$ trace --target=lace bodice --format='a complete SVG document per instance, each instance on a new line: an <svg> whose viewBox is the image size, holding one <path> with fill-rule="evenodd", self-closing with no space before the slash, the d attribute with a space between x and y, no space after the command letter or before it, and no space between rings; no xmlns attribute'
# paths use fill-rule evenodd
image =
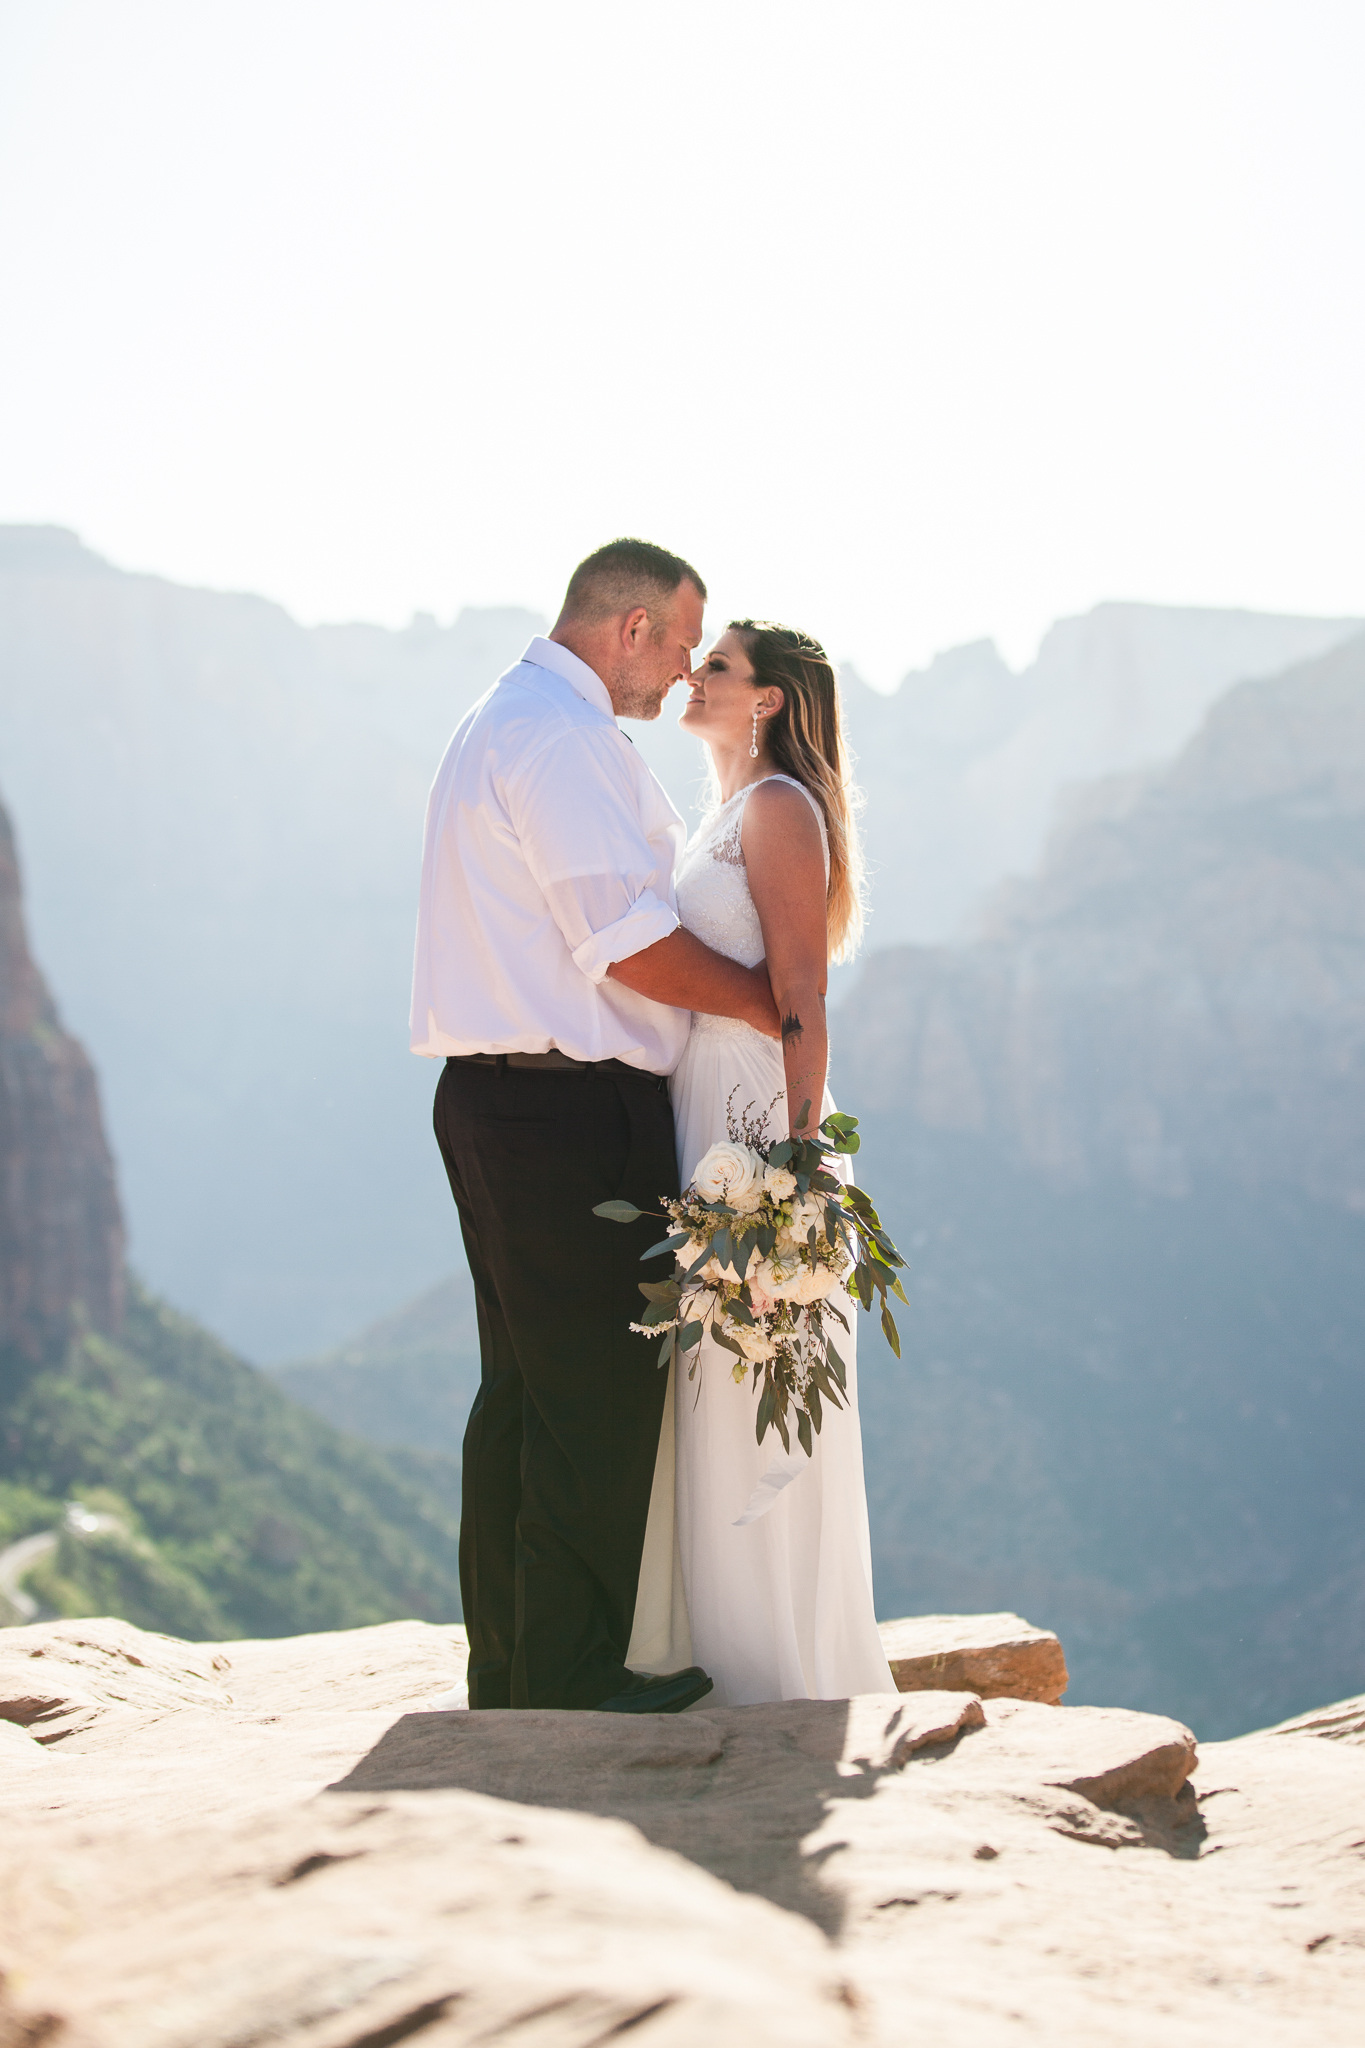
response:
<svg viewBox="0 0 1365 2048"><path fill-rule="evenodd" d="M746 786L706 817L687 846L675 874L678 909L682 925L714 950L751 967L764 958L765 947L757 912L749 889L741 838L742 819L748 798L760 782ZM819 803L801 783L786 775L774 775L763 780L782 780L799 789L812 805L820 831L827 878L829 870L828 836ZM736 1021L694 1014L693 1029L750 1029Z"/></svg>

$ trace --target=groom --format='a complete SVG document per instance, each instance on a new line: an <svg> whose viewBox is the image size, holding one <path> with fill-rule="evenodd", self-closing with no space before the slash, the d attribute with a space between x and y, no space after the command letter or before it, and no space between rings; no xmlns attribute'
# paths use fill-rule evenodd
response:
<svg viewBox="0 0 1365 2048"><path fill-rule="evenodd" d="M651 1345L627 1329L643 1313L639 1279L666 1276L667 1262L643 1267L640 1255L664 1234L657 1211L679 1185L667 1077L681 1056L693 1010L743 1019L774 1038L779 1028L767 976L714 953L679 925L672 877L684 824L616 719L654 720L701 639L705 584L684 560L642 540L617 540L591 554L573 573L560 617L459 724L438 770L426 818L411 1020L412 1051L444 1060L433 1115L476 1291L482 1376L464 1439L460 1578L470 1647L469 1706L592 1708L639 1713L680 1711L712 1688L698 1667L656 1678L625 1667L666 1386ZM656 1213L625 1229L594 1217L593 1206L617 1196Z"/></svg>

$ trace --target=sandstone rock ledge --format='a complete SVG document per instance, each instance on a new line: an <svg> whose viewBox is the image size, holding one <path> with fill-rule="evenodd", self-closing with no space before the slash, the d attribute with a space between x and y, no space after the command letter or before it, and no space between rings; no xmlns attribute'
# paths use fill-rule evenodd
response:
<svg viewBox="0 0 1365 2048"><path fill-rule="evenodd" d="M431 1712L427 1702L460 1678L462 1632L413 1623L281 1642L186 1646L106 1620L0 1632L0 2048L382 2048L411 2039L420 2048L587 2048L628 2036L645 2048L905 2042L1189 2045L1356 2044L1365 2002L1365 1750L1334 1715L1204 1750L1195 1793L1190 1732L1160 1717L942 1689L626 1720L588 1715Z"/></svg>

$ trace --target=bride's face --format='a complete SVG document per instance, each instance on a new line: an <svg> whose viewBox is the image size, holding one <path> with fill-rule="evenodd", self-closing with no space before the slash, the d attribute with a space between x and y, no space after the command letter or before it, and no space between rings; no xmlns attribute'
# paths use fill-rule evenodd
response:
<svg viewBox="0 0 1365 2048"><path fill-rule="evenodd" d="M755 690L754 671L739 634L727 628L691 675L688 698L678 724L713 747L750 747L755 710L759 712L761 743L762 719L781 703L780 692Z"/></svg>

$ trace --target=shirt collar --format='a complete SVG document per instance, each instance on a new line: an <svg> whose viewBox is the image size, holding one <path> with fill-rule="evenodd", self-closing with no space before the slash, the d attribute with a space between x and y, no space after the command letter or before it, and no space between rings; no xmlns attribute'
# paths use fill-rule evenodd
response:
<svg viewBox="0 0 1365 2048"><path fill-rule="evenodd" d="M579 696L614 720L616 714L605 684L593 669L567 647L542 636L536 636L531 640L522 657L523 662L538 666L553 673L569 684Z"/></svg>

